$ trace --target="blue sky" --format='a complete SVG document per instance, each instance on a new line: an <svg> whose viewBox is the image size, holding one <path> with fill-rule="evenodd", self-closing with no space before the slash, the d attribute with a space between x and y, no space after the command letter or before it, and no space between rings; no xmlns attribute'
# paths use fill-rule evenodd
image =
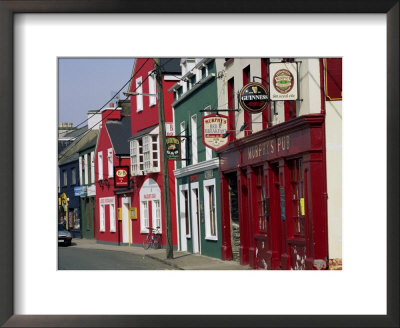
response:
<svg viewBox="0 0 400 328"><path fill-rule="evenodd" d="M101 109L116 92L128 81L131 76L134 60L134 58L60 58L58 64L58 84L58 123L63 122L73 123L74 127L86 120L88 111ZM125 98L121 91L120 95L121 99ZM86 122L78 127L87 126ZM122 91L126 91L129 85L127 85Z"/></svg>

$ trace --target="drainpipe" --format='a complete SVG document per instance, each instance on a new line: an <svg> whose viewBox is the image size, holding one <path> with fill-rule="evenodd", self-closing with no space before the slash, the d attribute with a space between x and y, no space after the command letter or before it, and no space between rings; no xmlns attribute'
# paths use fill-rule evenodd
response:
<svg viewBox="0 0 400 328"><path fill-rule="evenodd" d="M322 148L323 152L322 156L323 166L323 200L324 198L323 207L323 214L325 219L324 224L326 236L326 262L327 260L326 267L328 270L329 266L329 262L328 229L328 225L327 202L328 198L327 189L327 173L326 168L327 164L326 157L326 110L324 80L325 74L325 70L323 61L323 57L319 59L320 69L320 79L321 101L321 113L324 117L322 128Z"/></svg>

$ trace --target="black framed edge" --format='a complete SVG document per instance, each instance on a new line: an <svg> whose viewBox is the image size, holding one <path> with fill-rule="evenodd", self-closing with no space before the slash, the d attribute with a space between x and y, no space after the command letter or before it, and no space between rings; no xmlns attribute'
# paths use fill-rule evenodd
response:
<svg viewBox="0 0 400 328"><path fill-rule="evenodd" d="M41 1L0 0L0 108L1 112L0 129L0 145L4 155L0 157L0 204L1 208L0 227L0 325L7 327L136 327L163 326L186 327L209 326L211 321L209 316L142 316L138 315L130 316L84 316L64 315L59 316L43 315L14 315L13 280L13 227L11 223L13 218L13 153L13 14L18 13L151 13L232 13L282 13L387 13L387 201L387 316L357 316L353 315L341 316L325 316L321 315L309 316L213 316L212 321L215 326L240 327L238 326L272 327L399 327L399 170L399 93L399 0L310 0L306 1L294 0L281 1L235 0L208 0L198 1L174 0L132 1L128 0L58 1L45 0Z"/></svg>

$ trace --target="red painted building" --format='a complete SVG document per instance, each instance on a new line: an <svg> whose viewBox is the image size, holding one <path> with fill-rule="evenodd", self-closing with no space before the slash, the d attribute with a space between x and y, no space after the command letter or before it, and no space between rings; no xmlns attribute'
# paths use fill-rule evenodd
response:
<svg viewBox="0 0 400 328"><path fill-rule="evenodd" d="M109 108L102 110L102 120L98 139L95 152L95 170L96 192L96 216L97 242L103 243L120 244L127 244L130 242L131 234L129 223L130 195L132 190L128 188L123 190L114 187L114 166L129 166L129 144L128 140L130 136L131 121L129 112L123 113L121 108L113 108L112 103Z"/></svg>
<svg viewBox="0 0 400 328"><path fill-rule="evenodd" d="M133 70L133 78L128 91L139 93L131 97L131 136L129 140L130 144L130 163L133 185L133 195L131 201L132 207L137 208L137 219L132 220L132 244L141 244L150 227L154 228L158 227L162 236L162 246L166 243L166 231L163 188L162 181L163 174L169 175L171 218L176 218L175 181L173 173L175 162L169 161L168 165L168 172L162 172L160 158L158 102L156 96L156 78L154 72L154 60L150 58L138 58L135 62ZM161 59L161 64L165 117L167 125L167 133L173 134L174 121L172 108L173 94L167 91L180 79L176 76L181 75L180 59L174 58ZM173 245L177 246L177 234L176 221L172 220Z"/></svg>
<svg viewBox="0 0 400 328"><path fill-rule="evenodd" d="M296 64L295 60L271 59L273 63L283 63L283 67L292 65L302 80L295 76L298 95L297 100L274 101L263 113L250 114L240 109L235 94L254 76L262 79L263 84L270 88L270 59L230 60L219 66L224 72L226 83L220 82L221 94L220 103L227 103L230 109L239 109L239 112L230 112L230 144L219 152L221 177L222 239L221 253L224 260L238 260L241 264L260 269L327 269L331 266L341 267L341 63L341 59L302 59Z"/></svg>

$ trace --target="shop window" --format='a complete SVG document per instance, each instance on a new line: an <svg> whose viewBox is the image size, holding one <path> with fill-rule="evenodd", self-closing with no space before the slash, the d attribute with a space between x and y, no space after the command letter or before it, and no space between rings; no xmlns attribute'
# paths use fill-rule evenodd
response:
<svg viewBox="0 0 400 328"><path fill-rule="evenodd" d="M100 232L105 232L105 214L104 205L100 205Z"/></svg>
<svg viewBox="0 0 400 328"><path fill-rule="evenodd" d="M256 211L258 219L258 228L259 232L263 233L267 233L267 227L268 213L267 206L268 200L266 197L265 185L264 181L263 167L260 166L255 169L256 195L257 208Z"/></svg>
<svg viewBox="0 0 400 328"><path fill-rule="evenodd" d="M77 169L73 168L71 170L71 183L72 185L76 185L76 170Z"/></svg>
<svg viewBox="0 0 400 328"><path fill-rule="evenodd" d="M110 204L109 206L110 228L110 232L115 232L116 230L116 226L115 213L115 209L114 204Z"/></svg>
<svg viewBox="0 0 400 328"><path fill-rule="evenodd" d="M136 90L135 92L139 94L137 96L136 94L136 98L137 112L144 110L143 109L143 97L142 92L143 94L142 85L142 77L138 77L136 80Z"/></svg>
<svg viewBox="0 0 400 328"><path fill-rule="evenodd" d="M188 192L187 190L183 190L182 193L183 193L184 201L185 226L186 230L185 228L186 236L189 237L190 237L190 229L189 214L188 197Z"/></svg>
<svg viewBox="0 0 400 328"><path fill-rule="evenodd" d="M142 201L141 204L141 211L142 215L140 216L141 230L142 233L146 233L150 230L148 230L149 226L149 214L148 201Z"/></svg>
<svg viewBox="0 0 400 328"><path fill-rule="evenodd" d="M290 175L290 179L292 195L292 209L293 207L292 219L294 235L297 236L304 237L305 233L305 210L304 187L304 183L302 165L301 159L297 159L289 162Z"/></svg>
<svg viewBox="0 0 400 328"><path fill-rule="evenodd" d="M153 203L153 214L154 212L153 218L154 216L153 224L153 228L160 227L159 231L161 232L161 213L160 200L155 200L151 203Z"/></svg>
<svg viewBox="0 0 400 328"><path fill-rule="evenodd" d="M210 180L204 180L204 201L205 215L206 239L217 240L217 236L216 213L216 209L215 188L215 179Z"/></svg>
<svg viewBox="0 0 400 328"><path fill-rule="evenodd" d="M148 76L149 90L149 94L156 94L156 85L155 74L150 71ZM149 106L154 106L156 103L156 96L149 96Z"/></svg>

